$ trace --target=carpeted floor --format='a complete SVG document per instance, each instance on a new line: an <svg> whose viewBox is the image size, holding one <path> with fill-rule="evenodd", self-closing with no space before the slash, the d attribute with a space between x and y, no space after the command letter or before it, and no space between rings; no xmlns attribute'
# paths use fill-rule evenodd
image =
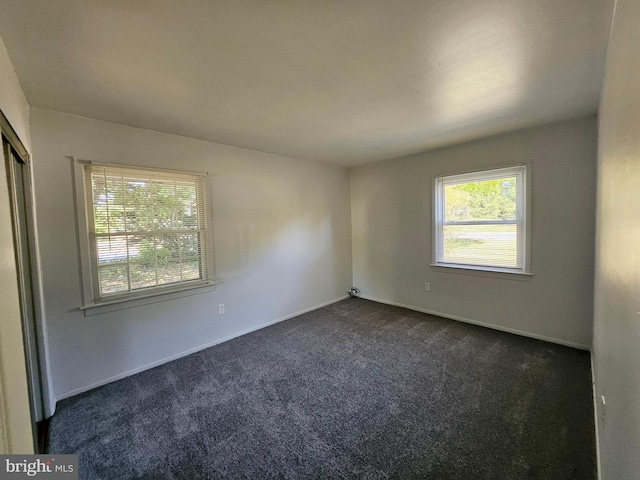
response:
<svg viewBox="0 0 640 480"><path fill-rule="evenodd" d="M359 299L348 299L61 402L50 424L49 453L79 453L82 479L350 478L443 479L596 479L595 442L589 353Z"/></svg>

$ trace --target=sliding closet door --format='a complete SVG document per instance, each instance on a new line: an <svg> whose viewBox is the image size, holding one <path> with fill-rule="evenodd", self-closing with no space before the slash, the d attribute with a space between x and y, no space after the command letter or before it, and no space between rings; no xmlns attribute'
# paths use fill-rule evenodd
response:
<svg viewBox="0 0 640 480"><path fill-rule="evenodd" d="M7 141L3 138L3 147L7 169L7 178L10 191L16 254L16 265L18 273L18 284L20 296L25 355L27 370L32 418L36 422L43 419L43 408L38 341L36 325L35 280L34 275L36 274L34 252L34 244L31 209L31 186L29 166L15 151Z"/></svg>

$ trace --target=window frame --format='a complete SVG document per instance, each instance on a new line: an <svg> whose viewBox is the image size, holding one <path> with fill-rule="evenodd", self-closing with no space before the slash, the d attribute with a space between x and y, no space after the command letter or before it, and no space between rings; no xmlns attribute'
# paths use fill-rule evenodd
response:
<svg viewBox="0 0 640 480"><path fill-rule="evenodd" d="M71 156L74 169L74 182L78 227L78 236L81 270L82 298L81 310L85 310L96 309L101 313L124 308L121 304L128 302L133 306L199 293L194 289L211 290L218 283L214 279L213 233L211 215L211 189L209 173L148 167L135 165L100 162L81 159ZM93 197L90 167L100 167L155 172L165 174L186 175L203 177L201 199L204 203L203 208L203 227L205 240L201 246L201 258L202 278L197 280L156 286L104 296L100 296L97 259L95 242L91 241L91 230L93 211Z"/></svg>
<svg viewBox="0 0 640 480"><path fill-rule="evenodd" d="M434 203L432 229L433 227L433 246L431 267L440 267L473 273L495 275L510 274L532 276L531 261L531 164L518 164L510 166L475 170L456 174L435 176L433 183L434 187L433 194ZM448 184L464 183L469 180L486 181L503 177L509 175L521 176L522 194L517 196L518 201L516 221L488 221L444 222L444 202L444 186ZM511 268L502 266L469 264L449 262L439 258L439 254L444 238L444 229L445 223L449 225L463 224L516 224L518 228L517 251L522 267Z"/></svg>

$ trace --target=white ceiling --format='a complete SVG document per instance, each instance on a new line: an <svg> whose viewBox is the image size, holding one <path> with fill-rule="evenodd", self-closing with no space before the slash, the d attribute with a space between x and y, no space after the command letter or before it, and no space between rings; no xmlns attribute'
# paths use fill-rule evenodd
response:
<svg viewBox="0 0 640 480"><path fill-rule="evenodd" d="M307 159L350 166L390 158L491 134L597 111L613 2L609 0L185 0L0 0L0 32L30 105L133 126Z"/></svg>

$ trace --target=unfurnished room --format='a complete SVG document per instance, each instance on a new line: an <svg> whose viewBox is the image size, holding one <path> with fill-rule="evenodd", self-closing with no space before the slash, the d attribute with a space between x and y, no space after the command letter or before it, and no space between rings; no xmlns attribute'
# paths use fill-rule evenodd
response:
<svg viewBox="0 0 640 480"><path fill-rule="evenodd" d="M91 479L522 479L629 480L640 478L640 145L640 2L629 0L218 1L0 0L0 121L4 166L0 191L0 477Z"/></svg>

